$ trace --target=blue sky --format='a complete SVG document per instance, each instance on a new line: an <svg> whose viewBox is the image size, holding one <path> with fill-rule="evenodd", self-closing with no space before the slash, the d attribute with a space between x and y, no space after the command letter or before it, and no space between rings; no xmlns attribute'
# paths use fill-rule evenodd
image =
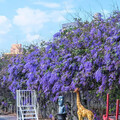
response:
<svg viewBox="0 0 120 120"><path fill-rule="evenodd" d="M20 43L24 45L26 45L35 42L40 42L41 40L45 40L47 41L52 38L53 34L54 34L62 28L62 24L66 23L71 22L73 21L73 17L75 17L79 14L77 13L81 14L79 16L85 19L88 19L88 12L92 13L93 14L97 12L104 12L104 14L107 14L116 9L117 5L120 9L120 0L0 0L0 52L9 52L11 45L15 43Z"/></svg>

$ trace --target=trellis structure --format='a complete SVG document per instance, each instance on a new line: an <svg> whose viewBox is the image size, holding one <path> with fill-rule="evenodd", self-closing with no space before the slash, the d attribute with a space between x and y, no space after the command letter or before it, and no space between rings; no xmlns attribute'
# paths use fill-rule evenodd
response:
<svg viewBox="0 0 120 120"><path fill-rule="evenodd" d="M17 120L29 120L27 119L34 120L38 120L37 109L37 102L35 90L30 91L32 90L17 90L16 93L16 97L17 111Z"/></svg>

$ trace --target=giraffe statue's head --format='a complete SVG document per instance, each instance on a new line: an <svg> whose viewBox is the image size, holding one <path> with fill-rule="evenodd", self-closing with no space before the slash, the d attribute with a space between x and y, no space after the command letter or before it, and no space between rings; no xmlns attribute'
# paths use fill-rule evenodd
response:
<svg viewBox="0 0 120 120"><path fill-rule="evenodd" d="M77 92L81 89L78 88L77 87L74 91L75 94Z"/></svg>

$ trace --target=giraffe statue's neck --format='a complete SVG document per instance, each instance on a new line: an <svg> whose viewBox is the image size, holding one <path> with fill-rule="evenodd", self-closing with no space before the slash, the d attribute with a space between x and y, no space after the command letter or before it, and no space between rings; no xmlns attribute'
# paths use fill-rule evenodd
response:
<svg viewBox="0 0 120 120"><path fill-rule="evenodd" d="M76 94L77 94L77 106L80 106L81 104L80 99L80 95L78 90Z"/></svg>

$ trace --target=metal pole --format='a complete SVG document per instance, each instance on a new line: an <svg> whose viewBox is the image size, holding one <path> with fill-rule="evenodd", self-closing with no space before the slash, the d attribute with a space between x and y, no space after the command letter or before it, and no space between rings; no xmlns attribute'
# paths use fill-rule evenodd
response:
<svg viewBox="0 0 120 120"><path fill-rule="evenodd" d="M18 120L18 91L16 89L16 108L17 116L17 120Z"/></svg>
<svg viewBox="0 0 120 120"><path fill-rule="evenodd" d="M106 116L107 120L108 120L109 108L109 94L107 94L107 101L106 112Z"/></svg>
<svg viewBox="0 0 120 120"><path fill-rule="evenodd" d="M117 98L116 105L116 120L118 120L119 110L119 100Z"/></svg>

